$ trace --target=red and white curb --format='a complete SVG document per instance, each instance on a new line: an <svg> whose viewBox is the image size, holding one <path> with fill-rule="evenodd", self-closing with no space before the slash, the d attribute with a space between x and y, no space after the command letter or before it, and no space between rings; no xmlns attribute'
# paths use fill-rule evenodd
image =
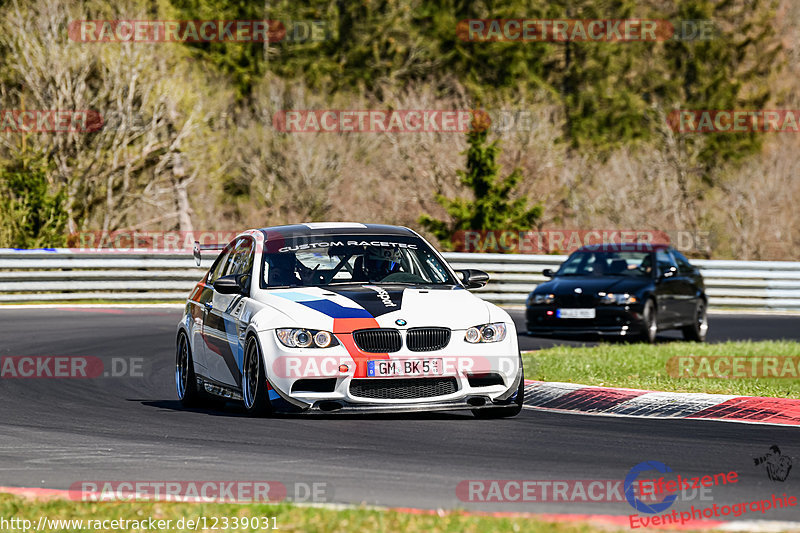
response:
<svg viewBox="0 0 800 533"><path fill-rule="evenodd" d="M385 507L330 503L295 503L296 506L329 509L334 511L359 510L391 511L417 515L432 515L443 517L450 515L457 515L483 517L512 518L530 519L547 522L587 523L600 526L604 529L611 528L620 530L629 529L629 517L624 515L543 513L511 512L498 512L412 508L404 507ZM776 532L800 531L800 523L796 522L760 520L746 521L693 520L682 524L672 524L661 526L653 526L649 529L678 530L715 530L737 532L767 533ZM0 492L34 500L71 499L70 490L56 489L0 486Z"/></svg>
<svg viewBox="0 0 800 533"><path fill-rule="evenodd" d="M568 383L532 381L526 379L524 405L529 408L607 416L620 416L675 419L700 419L781 425L800 426L800 400L779 398L751 397L697 393L677 393L618 388L599 387Z"/></svg>

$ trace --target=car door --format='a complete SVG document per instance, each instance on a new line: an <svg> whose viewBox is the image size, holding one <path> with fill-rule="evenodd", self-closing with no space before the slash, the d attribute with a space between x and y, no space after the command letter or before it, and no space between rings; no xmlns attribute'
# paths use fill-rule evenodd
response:
<svg viewBox="0 0 800 533"><path fill-rule="evenodd" d="M656 281L657 318L659 327L668 327L674 325L678 319L679 315L679 306L678 299L680 282L677 278L678 270L677 264L667 248L656 250L656 264L657 276Z"/></svg>
<svg viewBox="0 0 800 533"><path fill-rule="evenodd" d="M238 238L227 257L218 277L236 275L245 275L248 288L245 294L224 294L212 289L211 305L206 316L203 334L206 340L206 364L210 378L222 384L238 387L242 384L240 371L244 348L242 334L246 326L240 319L249 293L250 277L252 273L254 250L255 246L252 238L248 236Z"/></svg>
<svg viewBox="0 0 800 533"><path fill-rule="evenodd" d="M674 249L670 249L678 267L678 272L676 276L676 299L678 316L677 320L683 324L689 324L694 322L695 318L698 295L699 291L696 282L696 271L682 254Z"/></svg>
<svg viewBox="0 0 800 533"><path fill-rule="evenodd" d="M207 339L204 333L209 311L212 307L213 291L213 283L222 273L233 244L229 244L223 250L212 265L203 282L198 285L197 291L192 298L194 307L193 313L200 321L199 327L195 327L192 332L193 356L197 372L205 377L209 375L207 364Z"/></svg>

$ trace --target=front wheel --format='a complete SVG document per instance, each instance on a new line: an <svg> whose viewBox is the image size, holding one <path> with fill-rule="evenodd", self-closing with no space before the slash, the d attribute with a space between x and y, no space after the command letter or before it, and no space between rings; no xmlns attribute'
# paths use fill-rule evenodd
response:
<svg viewBox="0 0 800 533"><path fill-rule="evenodd" d="M707 312L705 303L703 300L699 300L697 306L693 323L690 325L682 327L683 338L688 341L705 342L708 328Z"/></svg>
<svg viewBox="0 0 800 533"><path fill-rule="evenodd" d="M641 341L652 344L656 342L657 328L657 317L655 304L652 299L648 299L643 310L643 330L640 336Z"/></svg>
<svg viewBox="0 0 800 533"><path fill-rule="evenodd" d="M250 416L263 416L271 414L271 406L268 395L266 375L264 371L264 365L259 345L255 337L250 337L247 342L242 376L242 395L244 406Z"/></svg>

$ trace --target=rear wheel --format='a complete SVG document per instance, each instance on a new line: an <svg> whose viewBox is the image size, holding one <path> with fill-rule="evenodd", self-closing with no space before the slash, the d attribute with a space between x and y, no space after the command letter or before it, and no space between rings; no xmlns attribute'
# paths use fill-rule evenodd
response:
<svg viewBox="0 0 800 533"><path fill-rule="evenodd" d="M706 304L703 300L699 300L697 305L693 323L691 325L685 326L682 329L683 336L685 340L699 342L705 342L708 328Z"/></svg>
<svg viewBox="0 0 800 533"><path fill-rule="evenodd" d="M247 340L242 378L242 395L245 408L250 416L263 416L271 414L271 406L268 393L266 375L259 345L255 337L251 337Z"/></svg>
<svg viewBox="0 0 800 533"><path fill-rule="evenodd" d="M657 316L655 304L652 299L648 299L644 306L643 315L643 330L640 336L641 341L652 344L656 342L657 328Z"/></svg>
<svg viewBox="0 0 800 533"><path fill-rule="evenodd" d="M508 406L478 409L473 409L472 412L475 417L481 419L494 419L512 417L516 416L521 412L524 398L524 375L520 360L520 381L516 397L514 403Z"/></svg>
<svg viewBox="0 0 800 533"><path fill-rule="evenodd" d="M197 380L195 375L193 361L188 339L185 333L181 332L178 337L176 357L175 373L176 389L178 398L184 407L191 407L199 405L200 401L200 395L197 389Z"/></svg>

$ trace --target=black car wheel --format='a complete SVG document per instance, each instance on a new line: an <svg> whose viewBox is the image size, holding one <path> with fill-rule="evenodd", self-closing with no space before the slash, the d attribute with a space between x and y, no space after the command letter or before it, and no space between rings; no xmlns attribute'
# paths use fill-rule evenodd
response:
<svg viewBox="0 0 800 533"><path fill-rule="evenodd" d="M271 413L271 406L268 395L266 375L263 369L264 366L259 345L255 337L250 336L248 340L245 355L243 372L242 377L242 395L245 408L250 416L264 416Z"/></svg>
<svg viewBox="0 0 800 533"><path fill-rule="evenodd" d="M652 299L648 299L644 306L643 315L643 330L640 337L641 341L653 344L656 340L656 336L658 328L657 325L657 316L655 304Z"/></svg>
<svg viewBox="0 0 800 533"><path fill-rule="evenodd" d="M694 321L691 325L685 326L682 329L683 336L685 340L699 342L705 342L708 328L707 312L705 302L702 300L698 300Z"/></svg>
<svg viewBox="0 0 800 533"><path fill-rule="evenodd" d="M176 389L178 398L184 407L193 407L200 403L200 395L197 389L197 380L195 375L193 361L188 339L185 333L181 332L178 337L176 357L175 373Z"/></svg>

